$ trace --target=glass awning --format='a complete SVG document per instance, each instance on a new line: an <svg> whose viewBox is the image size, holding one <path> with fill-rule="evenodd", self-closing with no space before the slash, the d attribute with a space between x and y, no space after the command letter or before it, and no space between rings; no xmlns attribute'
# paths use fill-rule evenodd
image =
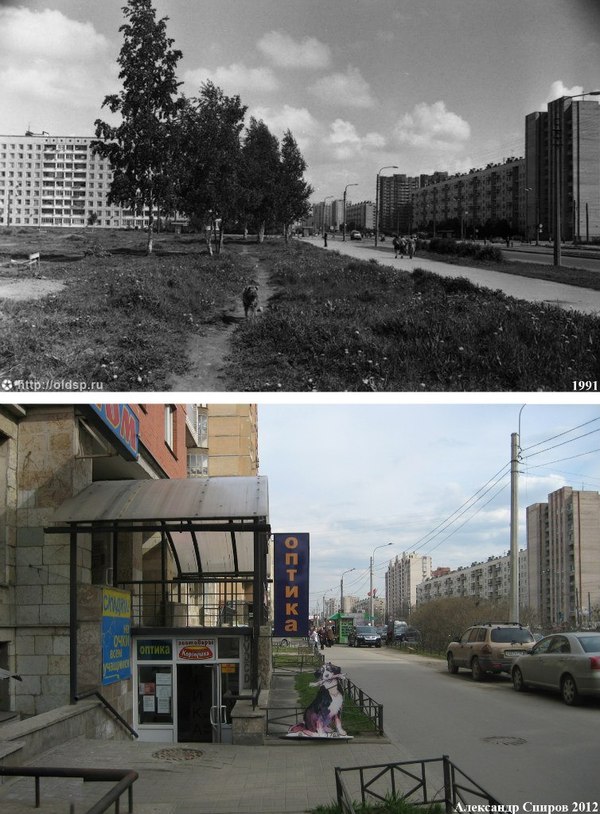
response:
<svg viewBox="0 0 600 814"><path fill-rule="evenodd" d="M160 533L167 542L177 568L179 578L196 579L212 574L251 574L254 568L255 533L270 534L268 510L268 482L266 476L248 477L215 477L180 479L96 481L76 495L64 501L51 518L53 525L44 529L48 533L88 533L92 531L125 532L141 532L148 535Z"/></svg>

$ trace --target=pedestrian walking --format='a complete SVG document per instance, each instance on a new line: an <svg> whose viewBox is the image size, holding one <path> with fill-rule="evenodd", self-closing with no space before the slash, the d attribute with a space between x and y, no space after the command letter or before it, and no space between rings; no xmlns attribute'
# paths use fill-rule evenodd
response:
<svg viewBox="0 0 600 814"><path fill-rule="evenodd" d="M408 244L408 248L409 258L413 259L415 252L415 246L416 242L414 238L415 237L409 237L407 242Z"/></svg>
<svg viewBox="0 0 600 814"><path fill-rule="evenodd" d="M327 248L327 243L328 237L327 232L324 232L324 247Z"/></svg>
<svg viewBox="0 0 600 814"><path fill-rule="evenodd" d="M313 628L309 635L309 639L316 653L318 653L319 649L319 636L316 629Z"/></svg>
<svg viewBox="0 0 600 814"><path fill-rule="evenodd" d="M398 252L400 247L400 241L398 235L395 235L393 239L393 245L395 253L395 258L399 257L398 256Z"/></svg>

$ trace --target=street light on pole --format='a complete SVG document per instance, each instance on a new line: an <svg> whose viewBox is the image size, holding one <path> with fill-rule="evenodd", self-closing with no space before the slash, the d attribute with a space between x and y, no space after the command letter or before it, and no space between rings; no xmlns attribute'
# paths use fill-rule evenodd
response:
<svg viewBox="0 0 600 814"><path fill-rule="evenodd" d="M375 218L375 242L374 244L376 248L378 244L379 218L379 181L381 172L385 169L392 168L398 168L398 165L386 165L379 170L377 174L376 183L376 195Z"/></svg>
<svg viewBox="0 0 600 814"><path fill-rule="evenodd" d="M373 604L374 606L373 587L373 571L374 555L376 550L383 547L391 546L392 544L390 541L389 543L383 544L374 548L372 554L370 558L370 590L369 597L370 619L372 624L374 617L374 611Z"/></svg>
<svg viewBox="0 0 600 814"><path fill-rule="evenodd" d="M345 186L343 196L343 241L347 240L346 239L346 198L347 190L349 186L355 186L359 183L352 183Z"/></svg>
<svg viewBox="0 0 600 814"><path fill-rule="evenodd" d="M352 568L347 570L342 573L340 585L340 612L342 615L344 611L343 608L343 581L344 575L352 571L356 570L354 567Z"/></svg>
<svg viewBox="0 0 600 814"><path fill-rule="evenodd" d="M561 109L557 105L555 109L555 120L552 124L552 130L554 153L554 170L555 174L554 183L554 250L553 254L555 267L561 265L561 226L562 166L562 114L564 111L564 104ZM564 100L573 99L589 96L600 96L600 90L577 94L564 96L554 102L563 102ZM579 139L579 129L578 131L578 141Z"/></svg>

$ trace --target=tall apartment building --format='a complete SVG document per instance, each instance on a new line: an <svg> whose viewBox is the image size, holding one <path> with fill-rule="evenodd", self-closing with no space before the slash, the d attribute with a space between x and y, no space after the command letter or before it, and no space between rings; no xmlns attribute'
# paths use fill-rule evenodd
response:
<svg viewBox="0 0 600 814"><path fill-rule="evenodd" d="M547 503L537 503L527 508L527 540L529 564L529 605L538 612L541 625L549 626L597 624L600 620L600 493L592 491L578 491L567 486L549 495Z"/></svg>
<svg viewBox="0 0 600 814"><path fill-rule="evenodd" d="M391 176L379 176L379 228L383 233L394 234L407 234L413 230L412 200L414 192L419 189L420 181L419 177L410 177L404 174L395 174Z"/></svg>
<svg viewBox="0 0 600 814"><path fill-rule="evenodd" d="M24 135L0 135L0 225L10 226L61 227L79 227L95 224L102 227L125 228L144 228L148 222L147 215L137 214L113 205L109 206L107 200L112 178L112 168L108 160L92 153L91 142L95 139L87 137L39 135L28 132Z"/></svg>
<svg viewBox="0 0 600 814"><path fill-rule="evenodd" d="M417 602L417 586L431 576L431 556L404 552L401 556L397 556L390 561L385 576L386 600L386 616L388 620L406 618Z"/></svg>
<svg viewBox="0 0 600 814"><path fill-rule="evenodd" d="M600 104L596 101L563 97L550 103L546 112L533 112L526 117L525 145L526 149L526 219L528 236L534 237L538 228L542 239L554 239L556 207L560 210L561 239L566 240L587 241L600 236Z"/></svg>
<svg viewBox="0 0 600 814"><path fill-rule="evenodd" d="M475 238L482 233L486 223L492 224L506 220L513 234L525 234L526 229L525 206L526 189L525 176L525 160L521 158L511 158L501 164L490 164L485 168L440 179L438 172L427 180L421 176L421 187L413 192L412 199L414 230L429 232L435 235L451 229L455 238Z"/></svg>
<svg viewBox="0 0 600 814"><path fill-rule="evenodd" d="M485 562L476 562L467 567L461 567L455 570L437 569L431 577L417 586L417 604L422 604L437 599L449 597L477 597L491 601L510 597L511 584L511 567L510 554L500 557L491 557ZM526 549L519 552L519 606L525 608L529 603L528 580L528 558ZM445 573L435 574L440 571Z"/></svg>

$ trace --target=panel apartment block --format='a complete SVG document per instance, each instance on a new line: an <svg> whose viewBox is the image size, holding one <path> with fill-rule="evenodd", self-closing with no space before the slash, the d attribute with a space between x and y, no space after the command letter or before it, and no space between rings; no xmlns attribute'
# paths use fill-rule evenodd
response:
<svg viewBox="0 0 600 814"><path fill-rule="evenodd" d="M600 619L600 493L592 491L577 491L568 486L548 495L548 502L535 504L527 508L527 541L530 563L530 604L538 613L542 624L550 627L596 625Z"/></svg>
<svg viewBox="0 0 600 814"><path fill-rule="evenodd" d="M559 206L561 236L563 240L589 241L600 236L600 105L595 101L577 100L563 97L550 103L546 112L533 112L526 117L526 186L530 191L527 198L527 224L538 224L541 239L554 239L556 211Z"/></svg>
<svg viewBox="0 0 600 814"><path fill-rule="evenodd" d="M91 143L94 139L90 137L55 136L26 133L26 135L0 135L0 225L7 226L64 227L79 227L95 224L102 227L125 228L142 228L148 225L147 217L138 216L128 210L107 203L112 177L112 169L108 160L92 153Z"/></svg>

